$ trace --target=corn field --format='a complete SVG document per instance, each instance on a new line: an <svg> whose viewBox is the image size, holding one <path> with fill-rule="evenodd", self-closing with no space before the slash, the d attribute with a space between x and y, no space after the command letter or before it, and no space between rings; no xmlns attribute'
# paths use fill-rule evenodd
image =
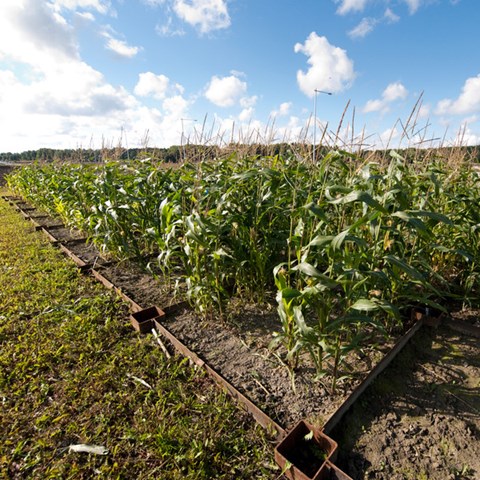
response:
<svg viewBox="0 0 480 480"><path fill-rule="evenodd" d="M369 162L348 152L331 151L312 163L292 156L229 158L192 164L170 169L151 160L95 166L56 164L26 167L16 171L7 178L10 188L46 211L62 218L66 224L84 231L101 250L119 259L136 258L169 282L184 286L182 292L198 313L227 321L229 303L233 298L245 302L276 302L279 317L278 330L270 346L282 355L286 364L293 372L304 354L312 361L320 378L325 372L325 361L329 361L335 374L348 352L361 350L373 337L386 336L401 326L410 307L420 305L442 310L454 302L478 302L480 266L480 176L467 162L455 168L442 161L414 162L392 151L388 162Z"/></svg>

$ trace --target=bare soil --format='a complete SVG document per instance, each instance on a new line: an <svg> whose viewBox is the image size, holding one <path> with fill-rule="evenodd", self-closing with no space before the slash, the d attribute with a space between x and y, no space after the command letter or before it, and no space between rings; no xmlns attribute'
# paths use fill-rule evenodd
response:
<svg viewBox="0 0 480 480"><path fill-rule="evenodd" d="M173 285L169 286L159 279L147 272L141 267L131 262L123 262L95 269L116 286L120 288L124 293L144 308L157 305L161 308L169 306L176 302L173 295Z"/></svg>
<svg viewBox="0 0 480 480"><path fill-rule="evenodd" d="M432 330L424 326L390 366L362 396L331 434L339 444L340 451L336 464L354 479L459 479L480 479L480 351L478 338L463 335L444 327Z"/></svg>
<svg viewBox="0 0 480 480"><path fill-rule="evenodd" d="M274 309L264 312L254 306L248 306L235 320L235 324L223 323L213 320L202 320L195 313L186 309L176 315L167 318L164 325L191 349L197 353L231 383L284 428L289 429L302 419L306 419L314 425L322 426L359 384L372 368L383 357L393 344L385 344L363 356L351 355L343 373L348 376L333 392L329 376L316 381L314 367L305 359L295 371L293 377L281 359L280 352L269 350L269 344L273 338L273 333L279 330L278 318Z"/></svg>
<svg viewBox="0 0 480 480"><path fill-rule="evenodd" d="M81 239L86 238L84 234L78 231L63 227L64 228L53 228L48 232L53 236L60 242L66 242L72 240Z"/></svg>
<svg viewBox="0 0 480 480"><path fill-rule="evenodd" d="M69 250L82 260L88 265L95 267L103 265L108 263L108 259L104 258L101 253L95 245L85 242L76 242L68 243L68 241L65 245Z"/></svg>

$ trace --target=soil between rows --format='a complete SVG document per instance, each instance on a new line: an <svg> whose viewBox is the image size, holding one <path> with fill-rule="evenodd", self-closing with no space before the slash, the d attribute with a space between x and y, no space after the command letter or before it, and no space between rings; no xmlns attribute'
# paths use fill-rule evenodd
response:
<svg viewBox="0 0 480 480"><path fill-rule="evenodd" d="M480 475L480 351L478 339L463 335L442 326L437 330L423 327L400 354L370 388L366 390L359 400L330 434L339 444L339 454L336 464L355 479L429 479L433 480L458 479L479 479Z"/></svg>
<svg viewBox="0 0 480 480"><path fill-rule="evenodd" d="M209 320L202 320L193 312L186 309L166 319L164 325L192 350L198 354L274 420L287 430L303 419L321 427L389 349L392 345L382 345L381 350L371 351L363 358L353 355L349 360L351 377L342 383L332 393L327 377L322 381L314 381L315 369L306 362L296 369L293 379L279 358L268 346L273 337L273 333L279 329L276 311L263 312L251 305L236 320L236 325L224 324Z"/></svg>

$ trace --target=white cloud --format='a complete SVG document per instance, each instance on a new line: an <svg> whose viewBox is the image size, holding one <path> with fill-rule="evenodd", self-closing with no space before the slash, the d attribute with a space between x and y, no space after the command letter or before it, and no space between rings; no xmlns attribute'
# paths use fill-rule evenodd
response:
<svg viewBox="0 0 480 480"><path fill-rule="evenodd" d="M279 114L282 115L288 115L290 111L292 104L291 102L283 102L280 106L279 110Z"/></svg>
<svg viewBox="0 0 480 480"><path fill-rule="evenodd" d="M148 5L152 6L156 6L164 4L168 0L142 0L142 2Z"/></svg>
<svg viewBox="0 0 480 480"><path fill-rule="evenodd" d="M164 75L157 75L151 72L139 73L139 80L134 89L136 95L145 97L150 96L160 100L164 99L169 91L171 91L175 94L179 93L182 94L184 90L182 86L178 84L172 84L169 78Z"/></svg>
<svg viewBox="0 0 480 480"><path fill-rule="evenodd" d="M381 99L369 100L363 109L363 112L366 113L378 111L387 112L389 109L390 104L397 100L405 99L408 95L408 90L399 82L389 84L383 92Z"/></svg>
<svg viewBox="0 0 480 480"><path fill-rule="evenodd" d="M245 108L249 108L255 106L258 100L258 97L256 96L253 96L249 97L244 97L240 99L240 105Z"/></svg>
<svg viewBox="0 0 480 480"><path fill-rule="evenodd" d="M166 113L172 117L179 119L186 115L185 114L188 106L188 102L180 95L176 95L165 99L162 105Z"/></svg>
<svg viewBox="0 0 480 480"><path fill-rule="evenodd" d="M391 149L392 145L392 141L398 139L399 139L400 135L398 128L394 127L393 128L389 128L382 132L379 136L380 140L381 148L386 149L390 147Z"/></svg>
<svg viewBox="0 0 480 480"><path fill-rule="evenodd" d="M130 46L125 40L121 40L115 37L117 33L108 25L103 28L103 30L101 34L106 40L105 48L113 52L117 55L121 57L128 58L132 58L135 56L141 51L141 47L134 46Z"/></svg>
<svg viewBox="0 0 480 480"><path fill-rule="evenodd" d="M352 38L363 38L373 30L377 24L378 20L371 18L363 18L358 25L348 32L348 35Z"/></svg>
<svg viewBox="0 0 480 480"><path fill-rule="evenodd" d="M26 63L41 70L48 70L49 66L54 67L56 63L78 57L78 48L71 28L61 16L53 11L50 4L33 0L25 0L21 2L14 0L3 0L0 4L0 55L6 56L15 61Z"/></svg>
<svg viewBox="0 0 480 480"><path fill-rule="evenodd" d="M184 89L171 81L162 98L162 110L145 106L124 88L111 85L101 73L84 62L80 57L75 32L64 17L46 1L30 0L3 0L0 4L0 56L8 67L0 71L0 110L9 114L0 116L1 151L17 151L47 146L59 148L75 148L79 146L90 146L95 132L99 148L103 139L117 138L120 130L129 131L129 140L137 136L140 142L148 129L158 146L177 144L180 137L180 119L188 116L188 103L180 94ZM162 90L151 88L149 92L144 80L143 88L140 92L158 95ZM178 128L171 127L178 124Z"/></svg>
<svg viewBox="0 0 480 480"><path fill-rule="evenodd" d="M48 115L54 114L66 116L73 115L89 116L104 115L124 110L134 105L135 101L122 87L116 88L105 82L102 74L83 62L71 62L60 65L56 68L44 73L39 79L29 84L23 85L26 91L22 102L26 113L36 113Z"/></svg>
<svg viewBox="0 0 480 480"><path fill-rule="evenodd" d="M270 116L272 118L281 117L285 117L289 115L292 106L292 102L284 102L280 104L279 108L271 111Z"/></svg>
<svg viewBox="0 0 480 480"><path fill-rule="evenodd" d="M353 63L348 57L346 51L329 43L326 37L320 37L313 31L309 36L304 44L297 43L293 48L296 53L303 53L307 56L310 67L306 73L302 71L297 71L297 81L301 90L310 97L313 97L315 89L323 90L335 93L339 92L349 87L352 83L356 76Z"/></svg>
<svg viewBox="0 0 480 480"><path fill-rule="evenodd" d="M164 37L168 37L181 36L185 35L185 31L182 29L174 26L173 21L171 16L168 16L166 21L163 25L157 24L155 30L157 34Z"/></svg>
<svg viewBox="0 0 480 480"><path fill-rule="evenodd" d="M8 70L0 70L0 96L4 95L6 90L11 87L15 85L17 83L17 79L14 73Z"/></svg>
<svg viewBox="0 0 480 480"><path fill-rule="evenodd" d="M253 107L249 107L242 110L238 117L240 121L245 122L247 122L252 119L252 118L254 114L255 110Z"/></svg>
<svg viewBox="0 0 480 480"><path fill-rule="evenodd" d="M61 8L70 9L68 10L87 9L94 10L102 14L107 14L111 7L111 2L108 0L53 0L53 4L56 10L60 10Z"/></svg>
<svg viewBox="0 0 480 480"><path fill-rule="evenodd" d="M387 8L385 11L384 15L384 19L388 21L390 23L395 23L399 21L400 19L400 17L393 12L390 8Z"/></svg>
<svg viewBox="0 0 480 480"><path fill-rule="evenodd" d="M214 104L221 107L229 107L234 105L245 93L247 89L247 83L241 80L236 75L232 75L227 77L221 77L213 76L206 90L205 97Z"/></svg>
<svg viewBox="0 0 480 480"><path fill-rule="evenodd" d="M107 49L112 51L116 54L122 57L128 58L132 58L140 52L140 47L133 46L129 46L125 41L113 38L109 38L107 41L106 46Z"/></svg>
<svg viewBox="0 0 480 480"><path fill-rule="evenodd" d="M409 9L409 12L412 14L417 13L415 12L419 9L421 2L421 0L404 0L407 5Z"/></svg>
<svg viewBox="0 0 480 480"><path fill-rule="evenodd" d="M165 98L166 92L169 85L169 80L167 76L161 75L156 75L151 72L148 72L139 74L139 80L134 89L134 93L139 96L153 96L154 98L161 99Z"/></svg>
<svg viewBox="0 0 480 480"><path fill-rule="evenodd" d="M173 9L180 18L187 23L199 29L200 33L208 33L214 30L228 28L230 25L230 18L225 0L174 0Z"/></svg>
<svg viewBox="0 0 480 480"><path fill-rule="evenodd" d="M440 115L466 115L474 113L480 113L480 74L475 77L471 77L467 79L458 98L454 100L448 99L444 99L439 102L436 109L436 113Z"/></svg>
<svg viewBox="0 0 480 480"><path fill-rule="evenodd" d="M466 121L460 128L456 135L456 136L453 140L453 145L458 145L463 146L470 145L474 146L475 145L480 145L480 131L475 132L470 129Z"/></svg>
<svg viewBox="0 0 480 480"><path fill-rule="evenodd" d="M400 82L389 84L382 94L382 98L389 103L394 101L398 99L403 99L407 97L408 93L407 89Z"/></svg>
<svg viewBox="0 0 480 480"><path fill-rule="evenodd" d="M428 118L430 115L431 109L430 105L426 105L422 104L419 109L418 116L418 118Z"/></svg>
<svg viewBox="0 0 480 480"><path fill-rule="evenodd" d="M94 22L95 20L95 18L93 14L89 12L77 12L76 14L77 18L86 22Z"/></svg>
<svg viewBox="0 0 480 480"><path fill-rule="evenodd" d="M340 4L337 9L336 13L340 15L345 15L351 13L356 13L363 12L369 3L375 3L371 0L334 0L336 4ZM402 0L407 6L409 10L410 14L415 14L425 0ZM393 13L391 9L387 7L385 14L385 18L393 22L398 21L399 17ZM450 0L453 4L457 3L457 0ZM389 3L387 0L385 3Z"/></svg>
<svg viewBox="0 0 480 480"><path fill-rule="evenodd" d="M336 0L336 3L341 3L337 10L337 14L344 15L350 12L359 12L363 11L365 7L369 0Z"/></svg>

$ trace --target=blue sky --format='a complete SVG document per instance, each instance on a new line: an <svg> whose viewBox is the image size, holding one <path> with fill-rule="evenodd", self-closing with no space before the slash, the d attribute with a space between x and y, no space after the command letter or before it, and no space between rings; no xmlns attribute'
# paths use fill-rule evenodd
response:
<svg viewBox="0 0 480 480"><path fill-rule="evenodd" d="M42 148L67 148L113 146L136 147L141 146L164 147L188 141L225 144L231 141L312 141L315 109L317 138L325 128L327 141L348 148L391 148L420 145L480 144L480 43L477 32L480 21L479 0L2 0L0 6L0 152ZM349 101L344 120L339 122Z"/></svg>

